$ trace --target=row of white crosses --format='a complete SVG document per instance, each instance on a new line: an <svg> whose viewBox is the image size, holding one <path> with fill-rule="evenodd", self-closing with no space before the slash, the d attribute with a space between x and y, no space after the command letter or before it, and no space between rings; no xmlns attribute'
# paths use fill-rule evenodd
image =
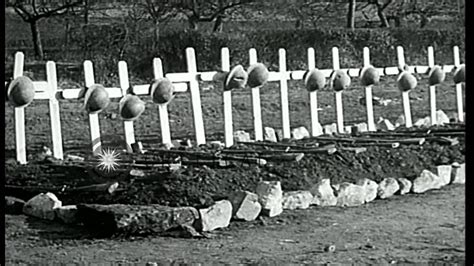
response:
<svg viewBox="0 0 474 266"><path fill-rule="evenodd" d="M278 81L280 85L280 93L282 113L282 128L284 138L290 138L290 129L288 99L288 80L302 80L316 71L325 78L331 78L335 71L340 69L338 48L332 48L333 61L333 69L316 70L315 54L313 48L308 48L308 70L287 71L286 64L286 52L283 48L279 50L279 72L268 72L263 64L257 62L257 54L255 49L249 49L249 59L250 67L248 71L252 76L252 69L263 69L263 75L252 79L254 84L246 84L251 87L253 116L255 135L255 140L263 140L263 130L260 105L260 89L266 82ZM196 140L197 145L206 143L202 113L199 86L199 81L210 81L222 78L222 73L216 71L204 72L198 72L194 49L186 48L186 57L188 71L184 73L169 73L164 75L160 58L153 59L153 68L155 81L164 79L172 84L172 92L183 92L190 91ZM63 160L63 151L58 98L75 99L80 98L85 91L81 89L60 90L57 86L56 68L54 62L48 61L46 65L47 75L47 81L34 81L34 99L49 99L53 147L53 157ZM120 113L126 100L130 99L130 91L135 95L153 95L153 90L156 86L148 84L130 87L128 77L127 64L122 60L118 65L120 88L103 88L110 98L122 98L120 105ZM428 47L428 66L407 67L405 72L399 70L404 68L405 64L402 47L397 47L398 67L373 68L381 75L402 75L406 72L426 73L429 68L434 66L433 47ZM17 161L21 163L26 163L26 152L24 110L25 106L15 107L15 129ZM233 146L232 107L231 92L232 88L224 90L223 97L225 141L225 147ZM311 136L317 136L322 134L318 118L317 90L322 88L324 84L310 85L317 89L308 89L310 105L311 123ZM98 154L102 149L98 113L89 113L90 132L93 154ZM171 138L167 106L170 100L158 103L162 139L162 143L171 143ZM373 118L372 95L372 84L365 87L368 129L372 131L376 130ZM336 109L336 116L338 132L342 133L344 128L342 104L342 90L335 91ZM133 120L123 120L127 151L133 151L132 145L135 141ZM459 121L464 121L462 99L462 86L464 77L455 79L458 116ZM92 61L84 61L85 85L87 89L95 85ZM15 61L13 79L23 76L24 57L23 53L18 52L15 57ZM407 128L412 126L409 102L409 91L403 91L402 96ZM222 71L227 74L230 70L229 48L222 48L221 52L222 66ZM458 69L465 66L460 64L458 46L454 47L454 65L443 65L442 70L449 73L454 67ZM430 105L432 124L436 124L435 113L436 109L435 86L430 86ZM338 73L346 73L351 77L358 77L361 69L355 68L349 69L341 69ZM364 49L363 68L370 67L369 50L366 46ZM246 81L235 87L241 87ZM241 65L239 71L243 71Z"/></svg>

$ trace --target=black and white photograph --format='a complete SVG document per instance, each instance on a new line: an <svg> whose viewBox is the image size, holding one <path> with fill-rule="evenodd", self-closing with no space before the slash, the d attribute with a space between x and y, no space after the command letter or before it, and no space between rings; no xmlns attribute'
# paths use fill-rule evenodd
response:
<svg viewBox="0 0 474 266"><path fill-rule="evenodd" d="M465 88L466 22L465 0L35 0L4 0L4 232L4 265L393 265L465 265L471 263L466 248L466 92Z"/></svg>

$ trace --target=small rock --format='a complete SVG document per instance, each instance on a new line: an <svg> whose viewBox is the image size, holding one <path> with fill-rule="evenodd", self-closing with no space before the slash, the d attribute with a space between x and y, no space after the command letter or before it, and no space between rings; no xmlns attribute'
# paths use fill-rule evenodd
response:
<svg viewBox="0 0 474 266"><path fill-rule="evenodd" d="M288 209L292 210L297 209L308 209L313 199L313 196L310 191L292 191L290 192L284 192L283 195L283 201L282 203L283 209Z"/></svg>
<svg viewBox="0 0 474 266"><path fill-rule="evenodd" d="M430 127L431 125L431 120L429 116L428 116L424 118L422 118L417 120L413 125L417 127Z"/></svg>
<svg viewBox="0 0 474 266"><path fill-rule="evenodd" d="M335 134L336 133L337 135L338 131L337 128L337 124L335 123L331 123L333 124L326 125L323 127L324 131L324 134L331 135Z"/></svg>
<svg viewBox="0 0 474 266"><path fill-rule="evenodd" d="M235 131L233 135L234 139L234 142L249 142L251 141L250 134L248 132L241 130L237 131Z"/></svg>
<svg viewBox="0 0 474 266"><path fill-rule="evenodd" d="M262 207L262 214L263 214L269 217L273 217L278 215L283 212L282 203L282 197L283 195L280 182L278 181L260 181L257 186L256 193L258 196L258 200Z"/></svg>
<svg viewBox="0 0 474 266"><path fill-rule="evenodd" d="M452 165L452 182L450 183L457 184L465 184L465 163L462 164L454 163Z"/></svg>
<svg viewBox="0 0 474 266"><path fill-rule="evenodd" d="M14 197L9 196L5 196L5 214L22 214L23 212L23 208L25 203L26 202L22 200Z"/></svg>
<svg viewBox="0 0 474 266"><path fill-rule="evenodd" d="M278 141L283 141L284 139L283 134L283 130L281 129L275 129L275 133Z"/></svg>
<svg viewBox="0 0 474 266"><path fill-rule="evenodd" d="M220 149L224 147L225 147L224 143L220 141L213 141L209 142L209 143L213 149Z"/></svg>
<svg viewBox="0 0 474 266"><path fill-rule="evenodd" d="M349 134L351 134L352 130L352 126L344 126L344 133Z"/></svg>
<svg viewBox="0 0 474 266"><path fill-rule="evenodd" d="M183 224L176 228L171 229L159 235L164 236L166 236L180 238L204 238L205 236L197 231L193 226L187 224Z"/></svg>
<svg viewBox="0 0 474 266"><path fill-rule="evenodd" d="M135 169L131 169L129 175L132 177L144 177L146 176L144 172L141 170Z"/></svg>
<svg viewBox="0 0 474 266"><path fill-rule="evenodd" d="M450 120L448 116L441 110L437 110L436 113L436 117L437 123L438 125L442 125L450 123Z"/></svg>
<svg viewBox="0 0 474 266"><path fill-rule="evenodd" d="M258 198L257 194L246 191L236 191L229 196L229 199L232 205L232 212L233 210L232 218L239 220L252 221L256 219L260 213L262 208L260 203L258 202Z"/></svg>
<svg viewBox="0 0 474 266"><path fill-rule="evenodd" d="M46 193L42 193L32 198L26 202L23 208L23 213L35 217L48 220L55 220L55 209L62 206L62 202L58 200L58 198L52 193L48 192Z"/></svg>
<svg viewBox="0 0 474 266"><path fill-rule="evenodd" d="M311 187L310 191L313 196L312 204L324 207L325 206L335 206L337 202L337 198L335 197L333 189L330 184L330 179L323 179L318 182L318 183Z"/></svg>
<svg viewBox="0 0 474 266"><path fill-rule="evenodd" d="M66 206L61 206L55 209L56 215L61 221L67 224L71 224L79 222L78 221L77 212L78 214L77 206L75 205L64 205Z"/></svg>
<svg viewBox="0 0 474 266"><path fill-rule="evenodd" d="M401 127L399 126L405 125L406 121L405 123L405 117L403 114L401 115L396 119L395 124L394 126L397 127Z"/></svg>
<svg viewBox="0 0 474 266"><path fill-rule="evenodd" d="M210 231L214 230L218 228L224 228L228 226L230 222L232 215L232 205L230 201L226 200L216 201L215 204L208 208L199 210L201 226L199 228L203 231Z"/></svg>
<svg viewBox="0 0 474 266"><path fill-rule="evenodd" d="M291 132L292 138L297 140L305 138L310 137L310 134L308 130L303 126L296 128L294 128Z"/></svg>
<svg viewBox="0 0 474 266"><path fill-rule="evenodd" d="M400 187L396 179L394 178L385 178L379 183L377 195L380 197L378 198L384 199L393 196L400 188Z"/></svg>
<svg viewBox="0 0 474 266"><path fill-rule="evenodd" d="M451 181L452 167L451 165L441 165L437 166L437 174L441 179L443 187L444 186L450 184Z"/></svg>
<svg viewBox="0 0 474 266"><path fill-rule="evenodd" d="M436 189L441 187L442 182L441 178L431 172L427 170L423 170L419 177L418 177L413 181L412 190L415 193L422 193L429 190Z"/></svg>
<svg viewBox="0 0 474 266"><path fill-rule="evenodd" d="M367 123L359 123L354 125L357 127L358 132L366 132L368 131L368 127Z"/></svg>
<svg viewBox="0 0 474 266"><path fill-rule="evenodd" d="M365 188L366 197L365 198L365 203L371 202L372 201L376 199L378 190L378 186L379 186L376 182L372 180L367 178L365 178L357 180L356 184Z"/></svg>
<svg viewBox="0 0 474 266"><path fill-rule="evenodd" d="M377 129L385 131L391 131L395 129L395 126L387 119L380 118L376 126Z"/></svg>
<svg viewBox="0 0 474 266"><path fill-rule="evenodd" d="M400 189L398 190L398 194L401 195L403 195L409 193L412 187L412 182L409 180L405 178L397 178L398 184L399 182Z"/></svg>
<svg viewBox="0 0 474 266"><path fill-rule="evenodd" d="M344 182L340 184L339 188L336 192L337 196L337 202L336 206L346 207L358 206L364 204L366 195L364 187L346 182Z"/></svg>
<svg viewBox="0 0 474 266"><path fill-rule="evenodd" d="M117 118L117 114L115 113L111 113L109 117L111 119L116 119Z"/></svg>
<svg viewBox="0 0 474 266"><path fill-rule="evenodd" d="M277 137L274 129L270 127L265 127L264 130L264 140L270 141L273 142L277 142Z"/></svg>

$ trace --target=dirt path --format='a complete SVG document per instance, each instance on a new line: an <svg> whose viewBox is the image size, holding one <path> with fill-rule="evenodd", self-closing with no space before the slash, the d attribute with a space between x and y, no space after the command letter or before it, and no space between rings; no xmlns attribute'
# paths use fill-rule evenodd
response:
<svg viewBox="0 0 474 266"><path fill-rule="evenodd" d="M166 237L124 239L91 239L83 229L48 224L28 217L6 215L6 257L7 265L22 263L47 263L53 261L60 263L85 261L90 262L117 262L128 263L163 262L233 263L285 264L292 263L368 263L379 265L394 263L417 263L434 261L464 264L465 214L465 186L451 185L440 190L417 195L396 196L388 200L378 200L360 207L348 208L323 208L313 207L309 210L285 211L283 215L270 219L261 220L250 223L232 223L230 228L214 232L211 239L181 239ZM324 246L334 244L337 248L334 253L323 252Z"/></svg>

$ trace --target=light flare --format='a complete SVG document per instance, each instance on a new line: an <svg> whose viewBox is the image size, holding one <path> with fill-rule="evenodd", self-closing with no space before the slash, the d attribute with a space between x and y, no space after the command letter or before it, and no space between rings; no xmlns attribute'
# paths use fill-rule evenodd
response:
<svg viewBox="0 0 474 266"><path fill-rule="evenodd" d="M103 171L110 172L115 170L119 167L119 163L118 162L120 161L119 157L120 153L115 150L108 149L104 150L103 150L98 154L99 158L98 168Z"/></svg>

